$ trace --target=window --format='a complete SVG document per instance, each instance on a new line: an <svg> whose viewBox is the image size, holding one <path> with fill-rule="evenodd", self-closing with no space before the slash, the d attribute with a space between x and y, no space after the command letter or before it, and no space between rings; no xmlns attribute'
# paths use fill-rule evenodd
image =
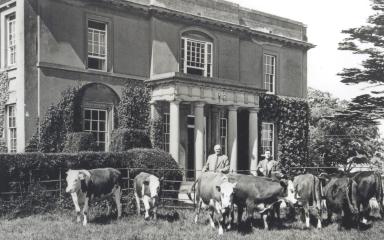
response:
<svg viewBox="0 0 384 240"><path fill-rule="evenodd" d="M193 74L199 75L207 77L212 77L212 43L204 41L192 39L190 38L182 37L181 42L181 52L180 67L180 71L184 73Z"/></svg>
<svg viewBox="0 0 384 240"><path fill-rule="evenodd" d="M225 114L221 112L220 115L220 144L222 148L222 152L223 154L227 154L227 118L223 115Z"/></svg>
<svg viewBox="0 0 384 240"><path fill-rule="evenodd" d="M16 36L15 32L16 20L15 14L11 14L6 17L6 44L7 64L8 66L12 66L16 64Z"/></svg>
<svg viewBox="0 0 384 240"><path fill-rule="evenodd" d="M265 151L268 150L270 151L272 156L274 155L274 124L272 123L268 123L264 122L262 123L261 142L262 153L263 155Z"/></svg>
<svg viewBox="0 0 384 240"><path fill-rule="evenodd" d="M163 120L163 150L167 152L169 152L170 142L170 117L169 113L164 113Z"/></svg>
<svg viewBox="0 0 384 240"><path fill-rule="evenodd" d="M9 105L8 107L7 105L8 127L8 135L7 133L8 141L8 151L11 152L16 152L17 148L17 144L16 127L16 122L15 105Z"/></svg>
<svg viewBox="0 0 384 240"><path fill-rule="evenodd" d="M273 93L275 92L275 88L276 70L276 56L265 54L264 55L264 87L267 91L267 93Z"/></svg>
<svg viewBox="0 0 384 240"><path fill-rule="evenodd" d="M95 21L91 20L88 20L88 56L87 65L89 69L100 70L105 71L107 70L106 66L107 56L107 24L105 23Z"/></svg>
<svg viewBox="0 0 384 240"><path fill-rule="evenodd" d="M106 150L106 146L108 133L107 129L107 112L106 110L96 109L84 109L84 118L83 127L84 131L89 132L93 134L97 144L99 148L99 150L104 151Z"/></svg>

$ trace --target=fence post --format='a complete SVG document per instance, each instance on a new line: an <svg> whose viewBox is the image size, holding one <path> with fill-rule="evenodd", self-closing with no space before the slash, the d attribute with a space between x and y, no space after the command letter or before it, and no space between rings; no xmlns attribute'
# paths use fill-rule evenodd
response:
<svg viewBox="0 0 384 240"><path fill-rule="evenodd" d="M59 168L59 200L61 203L62 199L62 177L61 173L61 171L62 173L61 168Z"/></svg>

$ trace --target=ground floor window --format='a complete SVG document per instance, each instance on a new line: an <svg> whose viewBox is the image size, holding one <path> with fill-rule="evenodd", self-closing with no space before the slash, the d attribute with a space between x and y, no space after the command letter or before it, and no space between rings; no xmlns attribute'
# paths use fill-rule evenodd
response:
<svg viewBox="0 0 384 240"><path fill-rule="evenodd" d="M16 152L17 150L16 146L17 146L16 124L16 114L15 110L16 110L14 103L13 105L8 105L7 108L7 123L8 131L7 135L8 147L8 151L11 152Z"/></svg>
<svg viewBox="0 0 384 240"><path fill-rule="evenodd" d="M83 130L87 132L91 132L93 134L100 151L106 151L106 145L108 138L107 114L107 110L97 109L93 109L85 108L84 111L84 121Z"/></svg>
<svg viewBox="0 0 384 240"><path fill-rule="evenodd" d="M170 140L170 117L169 113L164 113L163 118L163 150L167 152L169 152Z"/></svg>
<svg viewBox="0 0 384 240"><path fill-rule="evenodd" d="M274 156L274 123L262 122L261 141L262 154L264 154L265 151L268 150L270 151L272 156Z"/></svg>
<svg viewBox="0 0 384 240"><path fill-rule="evenodd" d="M227 154L227 127L228 123L224 113L222 111L220 114L220 144L222 148L222 152L223 154Z"/></svg>

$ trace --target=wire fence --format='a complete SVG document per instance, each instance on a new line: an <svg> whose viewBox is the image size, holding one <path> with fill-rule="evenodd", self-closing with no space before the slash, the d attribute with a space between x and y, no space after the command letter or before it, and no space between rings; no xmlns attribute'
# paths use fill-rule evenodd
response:
<svg viewBox="0 0 384 240"><path fill-rule="evenodd" d="M157 169L123 168L118 169L122 174L122 204L128 204L128 195L133 194L134 188L134 177L140 172L155 172L158 177L163 179L161 182L161 189L160 207L169 208L193 209L195 205L194 197L190 200L187 193L191 193L194 195L194 190L191 191L192 186L196 177L202 171L198 171L190 169ZM28 171L27 181L13 181L8 183L10 191L0 192L0 199L3 201L13 201L14 198L21 197L28 194L32 191L40 191L34 194L47 194L59 201L70 196L65 191L66 185L66 170L62 169L58 169L55 171L49 170L39 170L36 169ZM293 167L287 170L289 173L299 170L303 172L310 172L315 174L332 169L336 170L338 167ZM184 178L180 180L167 179L166 175L172 175L173 171L178 173L183 172ZM236 170L229 173L252 174L256 175L256 172L248 170ZM374 168L369 166L360 168L364 171L374 170ZM38 184L43 187L39 189L30 188L36 184Z"/></svg>

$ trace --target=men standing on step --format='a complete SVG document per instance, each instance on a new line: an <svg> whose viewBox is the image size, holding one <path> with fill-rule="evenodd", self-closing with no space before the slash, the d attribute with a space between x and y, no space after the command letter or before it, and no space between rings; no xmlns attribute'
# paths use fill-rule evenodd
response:
<svg viewBox="0 0 384 240"><path fill-rule="evenodd" d="M259 163L257 167L257 174L258 176L262 176L271 177L271 173L274 171L276 171L278 166L278 162L274 160L273 159L269 150L266 150L264 154L264 159L261 161Z"/></svg>
<svg viewBox="0 0 384 240"><path fill-rule="evenodd" d="M230 162L227 156L226 155L221 153L222 147L218 144L214 146L214 152L216 153L209 155L209 156L205 165L202 170L202 172L206 172L208 171L213 172L228 173L229 171L230 166Z"/></svg>

